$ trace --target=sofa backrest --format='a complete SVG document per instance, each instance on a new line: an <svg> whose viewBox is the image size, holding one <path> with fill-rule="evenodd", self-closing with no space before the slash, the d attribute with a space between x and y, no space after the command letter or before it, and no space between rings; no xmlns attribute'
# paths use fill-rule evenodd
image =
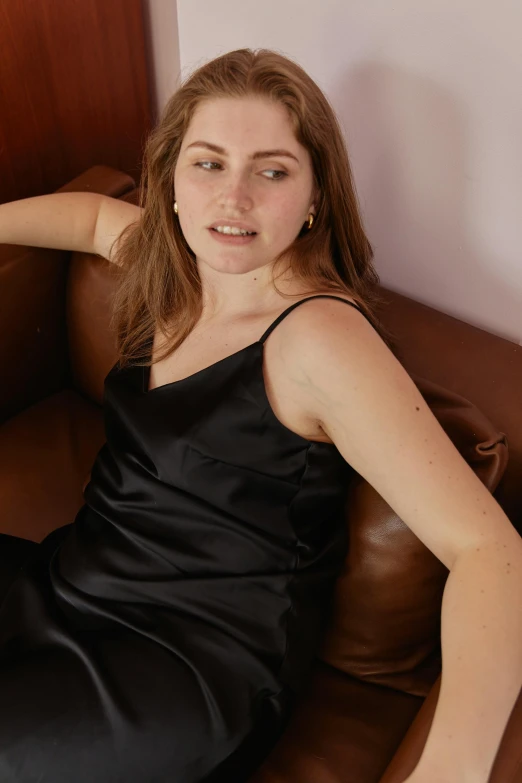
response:
<svg viewBox="0 0 522 783"><path fill-rule="evenodd" d="M343 573L338 581L319 656L327 663L358 678L419 695L426 695L440 672L440 614L443 591L448 572L439 560L429 551L367 482L357 479L351 485L346 511L350 545ZM424 395L434 414L464 457L491 491L495 491L501 482L508 462L506 435L474 404L453 391L411 371L415 356L412 336L430 330L430 314L436 323L441 316L429 307L418 311L413 302L408 308L402 304L405 298L383 289L383 297L395 305L394 318L389 318L385 306L379 315L395 335L399 354L406 353L410 366L403 362ZM67 292L71 365L75 386L100 404L103 397L103 379L116 360L115 343L108 333L110 298L116 282L109 264L101 259L75 254L72 259ZM443 376L448 353L445 341L463 343L468 332L472 333L474 350L459 356L460 373L454 382L471 377L480 382L483 364L477 351L482 339L487 354L497 361L495 347L499 341L507 361L502 376L510 382L512 344L444 315L448 319L445 330L440 330L441 345L432 336L430 377ZM494 412L502 408L497 398L512 399L511 391L502 384L488 384L489 395L483 391L479 398ZM522 498L508 485L506 497L520 510ZM522 428L516 429L516 416L502 418L508 424L514 422L515 442L522 439ZM125 200L134 201L138 194L134 191L125 194ZM421 340L416 347L422 354L425 350Z"/></svg>
<svg viewBox="0 0 522 783"><path fill-rule="evenodd" d="M378 313L395 337L401 362L410 374L429 380L469 400L502 432L506 434L509 450L509 463L494 495L518 531L522 533L522 346L485 331L400 294L383 289L384 302Z"/></svg>
<svg viewBox="0 0 522 783"><path fill-rule="evenodd" d="M388 289L381 288L383 303L378 309L378 315L394 336L399 360L412 377L429 381L470 401L506 436L510 456L508 465L494 495L516 528L522 533L522 347ZM73 385L100 405L103 397L103 379L115 361L115 343L108 332L110 299L116 283L112 265L100 258L74 253L71 258L67 292L68 334ZM132 203L137 203L138 191L134 189L125 191L121 198Z"/></svg>
<svg viewBox="0 0 522 783"><path fill-rule="evenodd" d="M440 670L439 623L442 594L447 570L413 534L369 484L357 477L351 486L346 511L350 534L350 546L344 572L339 580L320 654L326 662L355 676L424 696ZM378 314L394 335L402 363L418 385L438 419L460 451L497 498L516 527L522 530L522 419L522 348L383 288L384 303ZM103 396L104 378L116 360L116 342L109 329L110 304L116 281L115 268L103 258L76 253L48 263L61 265L42 295L37 287L44 285L38 261L47 251L34 250L30 260L25 249L15 249L16 273L5 293L12 319L18 311L20 323L30 325L19 332L17 326L5 342L12 378L0 403L0 414L20 406L17 391L35 399L68 384L101 406ZM79 189L87 187L137 203L137 194L123 174L102 168L106 180L101 185L87 172ZM40 323L51 359L42 353L42 340L32 334L38 325L29 311L37 290L48 320ZM0 273L9 277L9 259L3 261ZM34 361L34 345L40 346L39 362ZM510 453L507 470L506 435ZM60 347L67 340L68 351Z"/></svg>
<svg viewBox="0 0 522 783"><path fill-rule="evenodd" d="M2 371L2 382L0 386L0 423L31 405L70 384L66 305L66 290L72 253L50 249L0 244L0 364ZM99 193L117 198L135 188L135 183L130 176L107 166L99 165L93 167L62 187L58 192L74 191ZM95 257L89 257L92 264L96 263Z"/></svg>

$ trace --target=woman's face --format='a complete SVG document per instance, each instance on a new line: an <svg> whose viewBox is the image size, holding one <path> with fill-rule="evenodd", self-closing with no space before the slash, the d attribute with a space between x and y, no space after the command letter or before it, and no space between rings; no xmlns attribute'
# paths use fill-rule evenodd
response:
<svg viewBox="0 0 522 783"><path fill-rule="evenodd" d="M174 190L181 230L199 265L208 265L215 270L235 274L244 273L270 264L278 254L290 245L301 230L309 212L316 213L313 197L313 172L309 152L296 141L285 107L259 98L228 99L222 98L202 102L198 107L183 140L174 175ZM209 227L216 222L227 226L227 220L236 221L257 232L253 240L240 244L225 243ZM214 145L216 149L211 149L202 143Z"/></svg>

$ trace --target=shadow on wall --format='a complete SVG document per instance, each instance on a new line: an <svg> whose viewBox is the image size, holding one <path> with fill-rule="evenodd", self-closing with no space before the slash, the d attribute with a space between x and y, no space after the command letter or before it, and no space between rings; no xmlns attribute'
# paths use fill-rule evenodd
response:
<svg viewBox="0 0 522 783"><path fill-rule="evenodd" d="M470 121L454 97L433 81L390 66L373 63L351 69L328 90L346 136L366 228L375 251L375 262L383 285L511 341L522 343L522 270L514 271L511 259L503 257L500 248L496 255L484 251L476 229L477 221L499 219L479 209L474 191L487 187L487 182L477 180L476 171L471 169L470 142Z"/></svg>

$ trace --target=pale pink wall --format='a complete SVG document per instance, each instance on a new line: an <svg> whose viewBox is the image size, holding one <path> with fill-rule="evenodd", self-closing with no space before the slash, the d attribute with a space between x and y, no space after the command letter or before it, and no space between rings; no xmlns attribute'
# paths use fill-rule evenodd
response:
<svg viewBox="0 0 522 783"><path fill-rule="evenodd" d="M307 2L302 0L178 0L175 20L175 0L148 0L154 30L153 45L157 60L158 101L162 105L175 86L180 66L182 79L196 66L226 51L242 47L277 49L298 61L328 95L344 128L367 229L375 249L376 265L384 285L516 342L522 342L522 189L522 4L516 0L498 0L494 3L446 0L364 0Z"/></svg>
<svg viewBox="0 0 522 783"><path fill-rule="evenodd" d="M160 113L168 99L177 88L180 74L180 62L179 39L176 0L143 0L144 6L145 26L149 44L148 48L151 72L153 77L154 95L156 116Z"/></svg>

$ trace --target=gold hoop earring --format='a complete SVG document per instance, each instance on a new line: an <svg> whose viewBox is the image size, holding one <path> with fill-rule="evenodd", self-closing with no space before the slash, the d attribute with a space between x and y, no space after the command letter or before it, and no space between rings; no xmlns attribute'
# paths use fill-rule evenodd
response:
<svg viewBox="0 0 522 783"><path fill-rule="evenodd" d="M174 203L174 212L177 216L178 212L178 208L176 200Z"/></svg>
<svg viewBox="0 0 522 783"><path fill-rule="evenodd" d="M310 230L312 226L314 220L314 216L313 213L309 213L308 215L307 224L307 229Z"/></svg>

